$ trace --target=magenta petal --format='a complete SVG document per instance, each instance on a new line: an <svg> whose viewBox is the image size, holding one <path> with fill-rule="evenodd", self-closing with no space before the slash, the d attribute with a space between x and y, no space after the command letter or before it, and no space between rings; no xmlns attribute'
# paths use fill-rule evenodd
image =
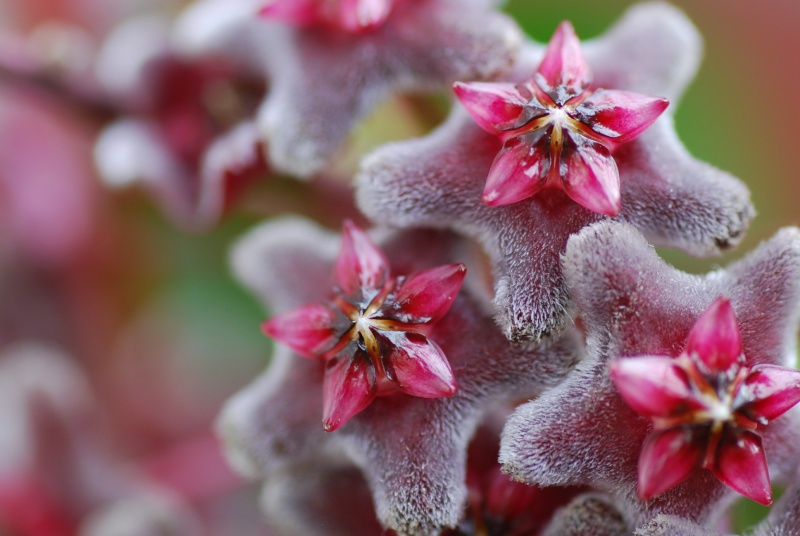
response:
<svg viewBox="0 0 800 536"><path fill-rule="evenodd" d="M521 87L508 83L470 82L456 82L453 86L454 92L471 117L486 131L494 135L501 136L509 131L519 128L536 116L533 106L538 105L529 92L521 93ZM547 112L541 107L541 116Z"/></svg>
<svg viewBox="0 0 800 536"><path fill-rule="evenodd" d="M582 206L594 212L610 216L616 216L619 212L621 203L619 174L615 161L610 155L608 149L601 145L576 135L571 135L575 145L573 150L565 146L562 156L562 167L565 167L565 174L562 174L562 182L564 190L570 198Z"/></svg>
<svg viewBox="0 0 800 536"><path fill-rule="evenodd" d="M721 438L712 472L725 484L741 494L763 505L768 506L772 504L772 493L767 463L760 436L750 431L735 431L726 430Z"/></svg>
<svg viewBox="0 0 800 536"><path fill-rule="evenodd" d="M355 415L367 407L376 398L376 378L374 368L364 352L359 350L352 357L343 353L327 362L323 390L323 424L325 431L331 432L339 428Z"/></svg>
<svg viewBox="0 0 800 536"><path fill-rule="evenodd" d="M483 203L489 206L499 206L511 204L531 197L544 187L546 183L551 164L550 150L547 138L542 136L532 144L527 141L533 136L524 136L509 140L495 158L488 175L482 196Z"/></svg>
<svg viewBox="0 0 800 536"><path fill-rule="evenodd" d="M662 493L684 481L700 466L703 451L699 443L694 440L694 431L687 427L680 427L651 433L646 440L640 454L638 469L639 495L642 500L647 500Z"/></svg>
<svg viewBox="0 0 800 536"><path fill-rule="evenodd" d="M341 0L339 11L339 23L342 28L350 32L359 32L380 26L386 20L394 4L394 0Z"/></svg>
<svg viewBox="0 0 800 536"><path fill-rule="evenodd" d="M592 94L576 108L576 118L590 127L598 134L608 139L615 146L628 142L634 139L647 129L663 112L669 104L666 99L653 97L626 91L599 89Z"/></svg>
<svg viewBox="0 0 800 536"><path fill-rule="evenodd" d="M308 26L316 23L320 20L318 3L313 0L269 0L258 12L259 16L270 19L278 20L299 26Z"/></svg>
<svg viewBox="0 0 800 536"><path fill-rule="evenodd" d="M570 22L564 21L559 26L549 43L542 61L537 71L536 81L542 89L550 95L556 103L562 105L569 99L582 93L591 81L591 73L582 51L580 42Z"/></svg>
<svg viewBox="0 0 800 536"><path fill-rule="evenodd" d="M725 371L733 365L742 353L742 344L737 320L730 302L727 298L720 297L711 304L698 318L690 332L687 343L687 352L696 355L710 372L720 372Z"/></svg>
<svg viewBox="0 0 800 536"><path fill-rule="evenodd" d="M437 321L447 313L456 297L466 274L466 267L462 264L450 264L433 268L412 274L406 278L400 286L395 297L398 308L398 320L411 324L433 323Z"/></svg>
<svg viewBox="0 0 800 536"><path fill-rule="evenodd" d="M412 395L425 398L451 397L457 390L457 385L451 368L443 352L433 341L429 341L425 336L414 333L397 332L389 333L383 333L390 342L390 349L386 356L387 372L402 392Z"/></svg>
<svg viewBox="0 0 800 536"><path fill-rule="evenodd" d="M642 415L649 417L665 417L677 414L687 410L702 407L694 398L685 373L671 358L653 356L617 359L610 364L610 376L622 397L633 410Z"/></svg>
<svg viewBox="0 0 800 536"><path fill-rule="evenodd" d="M343 333L334 330L334 324L340 314L322 304L309 304L276 316L262 324L262 331L270 337L288 346L306 357L320 357L324 352L332 347Z"/></svg>
<svg viewBox="0 0 800 536"><path fill-rule="evenodd" d="M746 402L736 410L745 413L750 418L759 422L770 421L782 415L800 401L800 371L769 364L762 364L753 368L737 394L744 397Z"/></svg>
<svg viewBox="0 0 800 536"><path fill-rule="evenodd" d="M360 289L380 289L389 273L389 266L388 261L382 251L374 244L366 233L349 220L344 222L341 248L334 267L336 279L341 289L346 295Z"/></svg>

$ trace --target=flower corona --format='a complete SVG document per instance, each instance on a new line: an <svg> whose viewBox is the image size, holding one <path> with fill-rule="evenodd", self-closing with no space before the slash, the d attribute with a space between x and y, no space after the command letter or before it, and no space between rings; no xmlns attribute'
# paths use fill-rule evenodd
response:
<svg viewBox="0 0 800 536"><path fill-rule="evenodd" d="M653 356L619 359L611 364L611 377L624 400L638 413L652 419L653 429L642 449L639 461L639 492L642 499L647 500L682 482L700 467L709 469L723 482L740 493L764 505L773 503L766 457L758 430L787 411L800 401L800 371L767 364L748 366L733 308L727 298L718 298L698 319L690 333L685 350L676 358Z"/></svg>
<svg viewBox="0 0 800 536"><path fill-rule="evenodd" d="M564 21L556 31L532 80L520 84L485 82L457 82L454 86L455 93L468 112L482 129L502 139L503 147L489 170L482 201L491 206L511 204L529 198L545 187L560 187L577 203L592 211L615 217L621 208L619 173L612 154L619 146L634 139L649 127L667 107L668 100L627 91L591 88L592 76L581 49L580 43L570 23Z"/></svg>
<svg viewBox="0 0 800 536"><path fill-rule="evenodd" d="M345 222L342 245L334 267L336 286L329 302L306 305L275 317L263 324L264 332L307 357L323 359L326 367L323 391L323 422L326 431L333 431L370 404L374 397L402 393L429 398L452 396L456 391L456 382L447 359L437 344L427 338L432 326L449 310L467 272L462 264L445 265L399 277L391 276L388 260L364 232L351 222Z"/></svg>

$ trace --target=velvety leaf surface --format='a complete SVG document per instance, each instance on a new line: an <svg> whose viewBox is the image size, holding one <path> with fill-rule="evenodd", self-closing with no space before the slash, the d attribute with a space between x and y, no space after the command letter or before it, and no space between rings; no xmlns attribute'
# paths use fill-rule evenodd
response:
<svg viewBox="0 0 800 536"><path fill-rule="evenodd" d="M353 126L382 100L395 91L425 91L445 89L456 80L487 79L508 70L521 39L519 30L511 19L493 10L490 0L420 0L398 3L382 26L357 35L326 28L297 28L253 17L259 3L251 0L205 0L197 3L185 12L176 32L179 46L194 51L222 50L235 57L251 57L255 54L267 70L273 83L259 113L260 129L269 146L270 159L277 169L299 176L308 176L321 171L348 136Z"/></svg>
<svg viewBox="0 0 800 536"><path fill-rule="evenodd" d="M427 137L383 146L363 160L357 191L359 206L373 220L397 226L427 226L457 230L479 241L491 260L494 278L497 321L512 340L535 339L563 327L569 302L558 259L570 235L602 217L576 204L561 192L548 188L527 200L501 207L488 207L480 200L488 172L502 145L498 139L479 128L458 103L447 121ZM679 11L665 4L653 3L633 7L607 34L583 47L598 86L667 97L674 104L639 138L621 147L613 156L619 170L621 185L621 210L618 218L633 223L655 244L678 247L694 255L715 255L739 242L754 214L746 187L733 177L691 157L673 131L672 116L679 97L697 67L701 42L693 26ZM525 81L536 69L543 50L530 43L522 51L510 79Z"/></svg>
<svg viewBox="0 0 800 536"><path fill-rule="evenodd" d="M586 329L588 359L557 388L547 392L534 401L518 408L507 423L501 448L501 460L512 475L533 483L545 485L584 484L609 492L632 527L638 525L660 513L680 515L704 524L732 499L733 492L718 481L710 471L697 471L686 482L643 504L637 497L637 464L642 445L651 428L648 419L638 416L623 400L610 379L608 361L619 357L657 355L676 356L684 349L690 331L699 315L722 294L729 298L738 319L747 366L767 363L790 366L794 363L800 304L800 230L788 227L735 264L705 276L686 275L665 264L635 228L615 222L599 222L571 238L564 257L565 276ZM797 411L793 410L760 431L773 479L794 471L797 436Z"/></svg>
<svg viewBox="0 0 800 536"><path fill-rule="evenodd" d="M261 502L262 508L271 528L280 536L295 536L301 534L305 536L383 536L385 532L376 518L370 491L361 472L356 467L337 456L281 471L265 482Z"/></svg>
<svg viewBox="0 0 800 536"><path fill-rule="evenodd" d="M544 532L542 536L623 536L630 533L626 523L622 516L608 498L594 493L587 493L577 497L568 505L556 513L553 519Z"/></svg>
<svg viewBox="0 0 800 536"><path fill-rule="evenodd" d="M637 529L634 534L637 536L722 536L719 532L705 528L691 521L675 516L661 514L643 526Z"/></svg>
<svg viewBox="0 0 800 536"><path fill-rule="evenodd" d="M279 346L267 372L229 402L219 422L233 464L250 474L268 478L282 467L313 460L326 451L343 448L354 463L360 467L370 487L380 523L403 534L433 534L458 522L466 496L465 475L466 446L485 409L493 402L533 396L558 382L579 358L575 339L569 336L534 349L509 343L480 305L463 291L448 312L428 335L446 354L459 387L456 394L448 398L428 399L399 395L380 397L336 432L325 434L321 426L323 364L294 355ZM338 239L302 221L289 220L262 226L243 239L233 251L233 267L238 277L277 313L312 299L309 295L330 280ZM459 241L444 233L432 231L411 231L388 237L380 243L396 273L420 269L450 261Z"/></svg>

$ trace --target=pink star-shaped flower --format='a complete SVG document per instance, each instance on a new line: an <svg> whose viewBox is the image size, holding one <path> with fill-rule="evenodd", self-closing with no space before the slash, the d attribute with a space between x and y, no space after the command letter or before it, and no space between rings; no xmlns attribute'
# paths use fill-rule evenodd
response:
<svg viewBox="0 0 800 536"><path fill-rule="evenodd" d="M612 221L594 223L570 239L563 261L565 279L580 315L578 324L585 329L587 357L562 384L517 409L507 422L501 443L500 459L511 476L539 485L586 485L608 494L631 531L660 514L677 515L702 524L713 522L737 495L724 482L766 502L768 481L761 448L768 453L769 476L778 483L796 471L800 407L771 422L796 397L796 373L781 367L794 367L800 310L800 229L786 228L738 262L705 276L686 274L673 268L660 259L651 245L632 226ZM624 392L658 420L640 415L621 397L609 365L619 363L617 384L638 384ZM741 344L731 315L719 312L720 301L704 314L720 296L726 296L736 314ZM710 471L693 471L705 462L707 453L712 452L709 462L723 482ZM672 359L646 357L684 354L688 357ZM716 435L717 446L707 447ZM732 445L741 440L741 449Z"/></svg>
<svg viewBox="0 0 800 536"><path fill-rule="evenodd" d="M611 363L611 378L625 401L638 413L653 420L653 430L646 440L639 458L639 496L647 500L679 484L700 467L710 469L722 482L746 496L764 505L773 503L766 457L757 428L780 416L800 401L800 371L767 364L746 367L739 328L729 299L719 297L699 318L690 332L686 347L677 359L658 356L620 359Z"/></svg>
<svg viewBox="0 0 800 536"><path fill-rule="evenodd" d="M323 423L326 431L336 430L378 397L400 392L426 398L448 397L456 392L456 382L446 357L437 344L427 338L432 326L447 313L461 286L467 270L463 264L450 264L399 277L392 276L387 258L373 243L365 232L348 220L344 225L341 250L334 266L336 286L329 302L309 304L272 318L262 326L265 333L305 356L325 360L326 370L323 391Z"/></svg>
<svg viewBox="0 0 800 536"><path fill-rule="evenodd" d="M370 30L383 24L390 13L397 0L268 0L265 6L261 9L260 14L265 17L285 21L300 27L315 26L326 26L336 28L351 33L358 33Z"/></svg>
<svg viewBox="0 0 800 536"><path fill-rule="evenodd" d="M303 476L311 465L341 453L360 468L369 485L380 524L404 534L438 534L442 528L457 525L467 499L466 474L467 444L487 410L495 405L532 397L557 384L581 357L577 337L555 338L539 346L519 346L508 342L472 291L478 282L471 273L447 314L432 326L430 334L448 358L459 388L451 397L429 398L402 395L377 397L370 406L354 416L335 433L325 433L319 423L326 369L322 359L304 359L285 345L278 345L267 372L227 402L218 424L231 463L244 475L265 479L279 478L304 487ZM262 300L268 309L279 313L299 308L330 291L339 238L307 222L295 220L273 221L254 230L234 248L232 262L235 275ZM383 234L378 242L397 273L411 273L464 258L466 242L449 233L427 230L417 230Z"/></svg>
<svg viewBox="0 0 800 536"><path fill-rule="evenodd" d="M565 327L571 305L559 261L570 235L605 216L582 207L558 188L546 188L523 202L490 207L480 201L486 178L503 144L500 139L480 128L459 103L455 105L450 118L439 128L422 138L384 145L363 160L357 182L358 207L372 220L399 227L422 226L455 230L480 242L492 263L497 321L513 340L534 340ZM620 175L621 206L618 218L634 224L653 244L679 248L698 256L714 255L739 243L754 214L747 189L738 179L693 158L680 143L670 116L673 105L646 132L618 148L613 156ZM697 66L701 47L699 34L682 13L667 4L656 2L635 6L603 36L585 44L584 50L598 86L646 94L662 95L676 103ZM543 58L543 48L530 42L523 50L509 79L524 85Z"/></svg>
<svg viewBox="0 0 800 536"><path fill-rule="evenodd" d="M573 27L566 21L561 23L549 44L533 79L523 83L458 82L453 86L456 94L474 120L485 130L503 141L503 147L490 168L482 197L484 203L491 206L512 204L532 196L545 187L561 188L577 203L597 213L614 216L619 213L621 200L619 174L612 153L621 145L634 139L650 126L667 107L668 100L628 91L591 88L592 76Z"/></svg>

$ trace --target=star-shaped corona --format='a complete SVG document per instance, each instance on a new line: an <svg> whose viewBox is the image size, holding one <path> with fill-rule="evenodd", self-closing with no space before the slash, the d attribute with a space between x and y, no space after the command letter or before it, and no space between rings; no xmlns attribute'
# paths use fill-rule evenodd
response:
<svg viewBox="0 0 800 536"><path fill-rule="evenodd" d="M619 146L636 138L652 124L668 106L668 100L623 90L592 88L592 76L573 28L569 22L563 22L557 29L533 78L525 83L457 82L454 86L455 93L475 121L485 130L501 139L503 144L489 171L482 197L484 203L491 206L507 205L529 198L545 187L561 188L575 202L594 212L615 217L620 211L621 202L619 173L612 154Z"/></svg>
<svg viewBox="0 0 800 536"><path fill-rule="evenodd" d="M652 419L654 429L646 439L639 458L639 495L646 501L682 482L700 467L708 468L724 483L738 492L764 505L773 503L766 457L758 429L784 413L800 401L800 371L769 364L746 367L739 328L730 301L723 297L716 300L698 319L690 333L686 348L676 359L658 356L619 359L611 363L611 377L624 400L638 413Z"/></svg>
<svg viewBox="0 0 800 536"><path fill-rule="evenodd" d="M398 277L391 276L388 260L363 231L348 220L344 226L341 250L334 266L334 276L337 283L328 302L308 304L272 318L262 326L265 333L305 356L324 360L326 365L323 393L323 423L325 431L334 431L378 397L400 392L425 398L448 397L456 392L456 381L446 357L437 344L427 338L428 331L448 311L462 284L466 271L463 264L449 264Z"/></svg>

